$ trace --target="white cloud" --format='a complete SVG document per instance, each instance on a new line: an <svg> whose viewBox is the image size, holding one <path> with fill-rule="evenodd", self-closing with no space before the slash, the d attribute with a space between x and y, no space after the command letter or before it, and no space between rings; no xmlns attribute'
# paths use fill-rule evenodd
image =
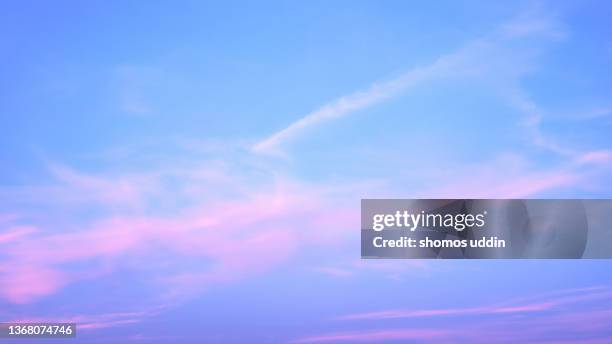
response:
<svg viewBox="0 0 612 344"><path fill-rule="evenodd" d="M457 76L467 76L491 78L493 83L497 83L501 80L513 85L517 84L517 79L529 70L532 53L519 51L514 45L528 38L556 39L564 35L550 16L538 16L531 13L527 15L522 15L481 38L473 41L456 51L442 56L429 65L415 68L389 81L376 82L363 91L354 92L339 98L319 108L253 145L252 150L259 153L281 153L283 145L304 133L307 129L344 116L385 101L398 95L410 88L422 83L436 79Z"/></svg>

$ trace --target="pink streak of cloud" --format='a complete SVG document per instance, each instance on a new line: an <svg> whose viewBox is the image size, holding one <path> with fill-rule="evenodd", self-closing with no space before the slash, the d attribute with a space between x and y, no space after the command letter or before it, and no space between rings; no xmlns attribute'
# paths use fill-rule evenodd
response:
<svg viewBox="0 0 612 344"><path fill-rule="evenodd" d="M338 320L355 320L378 319L411 318L417 318L441 316L476 315L507 314L516 314L537 312L541 312L553 309L560 306L595 300L612 299L612 290L595 288L586 290L574 295L563 295L551 297L544 300L539 300L526 303L512 305L513 301L504 304L478 307L456 308L421 310L391 310L361 313L347 315L336 318Z"/></svg>
<svg viewBox="0 0 612 344"><path fill-rule="evenodd" d="M120 326L132 324L140 322L140 320L136 319L126 319L122 320L118 320L101 322L93 322L81 324L78 327L78 329L83 330L101 329Z"/></svg>
<svg viewBox="0 0 612 344"><path fill-rule="evenodd" d="M466 168L456 174L454 178L441 187L436 187L429 190L423 197L452 198L527 198L546 191L573 186L582 181L583 175L580 170L571 167L549 171L530 170L525 166L526 162L522 158L514 156L501 156L495 160Z"/></svg>
<svg viewBox="0 0 612 344"><path fill-rule="evenodd" d="M38 231L37 227L31 226L14 226L4 230L0 231L0 244L11 242L20 239Z"/></svg>
<svg viewBox="0 0 612 344"><path fill-rule="evenodd" d="M406 311L387 311L356 314L338 318L344 320L369 320L365 322L359 322L358 330L306 336L292 341L296 343L359 342L411 341L438 343L488 343L492 342L505 343L608 343L612 339L609 330L612 325L612 310L601 307L602 301L612 299L612 292L610 288L602 287L593 287L555 291L529 298L532 302L519 305L497 305L481 307L472 307L449 309ZM419 327L421 322L403 322L404 326L400 328L379 328L387 319L402 318L413 318L426 319L435 316L445 316L451 319L447 321L428 321L428 328ZM468 321L463 321L466 315L479 316ZM574 306L565 312L558 311L568 306ZM373 324L377 327L368 330L367 326Z"/></svg>
<svg viewBox="0 0 612 344"><path fill-rule="evenodd" d="M430 341L435 339L439 339L443 337L448 337L448 334L440 330L406 329L394 329L392 330L382 330L362 331L346 332L307 337L302 338L292 341L292 343L314 343L337 342L373 342L405 340L416 341Z"/></svg>
<svg viewBox="0 0 612 344"><path fill-rule="evenodd" d="M573 184L580 179L574 173L563 172L553 173L539 174L523 177L516 180L493 189L492 193L501 198L524 198L538 193L547 190L559 187L568 186Z"/></svg>
<svg viewBox="0 0 612 344"><path fill-rule="evenodd" d="M576 160L578 164L607 164L612 162L612 151L603 150L601 151L596 151L588 152L578 157Z"/></svg>
<svg viewBox="0 0 612 344"><path fill-rule="evenodd" d="M167 308L166 304L155 308L151 308L140 311L116 312L83 315L63 316L58 315L54 316L21 318L12 319L7 322L14 323L77 323L77 330L95 330L121 326L138 323L148 318L153 317L159 314L161 310Z"/></svg>

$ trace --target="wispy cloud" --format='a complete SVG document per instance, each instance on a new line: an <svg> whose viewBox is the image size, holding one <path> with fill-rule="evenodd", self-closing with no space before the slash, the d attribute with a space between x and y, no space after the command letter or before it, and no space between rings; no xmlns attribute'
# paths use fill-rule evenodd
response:
<svg viewBox="0 0 612 344"><path fill-rule="evenodd" d="M430 342L437 340L448 339L450 335L448 331L429 329L392 329L390 330L378 330L362 331L342 332L331 334L307 337L292 341L292 343L314 343L337 342L371 342L394 341L407 341Z"/></svg>
<svg viewBox="0 0 612 344"><path fill-rule="evenodd" d="M608 150L601 150L599 151L595 151L587 152L575 158L578 164L590 164L605 165L609 165L612 161L612 151Z"/></svg>
<svg viewBox="0 0 612 344"><path fill-rule="evenodd" d="M0 233L0 245L14 241L22 238L38 231L37 227L29 226L13 226L3 229Z"/></svg>
<svg viewBox="0 0 612 344"><path fill-rule="evenodd" d="M500 79L509 84L517 84L519 79L532 67L527 54L521 53L519 49L509 48L515 43L528 38L557 39L563 36L563 30L558 23L557 19L550 15L543 15L539 10L522 15L502 25L491 33L473 41L456 51L442 56L431 64L413 69L389 81L376 82L364 90L349 94L333 101L306 115L279 131L258 142L252 147L255 152L266 153L281 153L283 145L304 133L307 129L350 114L394 97L410 88L436 79L456 77L457 76L494 78L494 85Z"/></svg>
<svg viewBox="0 0 612 344"><path fill-rule="evenodd" d="M546 311L564 305L588 301L592 301L602 299L607 300L612 299L612 290L605 288L591 288L587 289L582 289L563 291L563 293L554 293L552 297L542 297L542 300L538 300L529 302L523 302L520 300L506 302L496 305L477 307L442 309L418 310L395 310L353 314L339 317L338 320L355 320L378 319L411 318L417 318L443 316L483 315L504 314L516 314Z"/></svg>
<svg viewBox="0 0 612 344"><path fill-rule="evenodd" d="M254 145L253 150L257 152L277 152L281 144L297 136L310 127L338 118L367 107L381 102L394 96L405 89L429 77L437 69L441 67L437 64L428 67L416 69L390 81L375 83L366 90L353 93L342 97L316 110Z"/></svg>
<svg viewBox="0 0 612 344"><path fill-rule="evenodd" d="M612 311L608 308L612 299L612 290L606 287L592 287L555 291L523 300L517 300L490 306L447 309L413 310L399 310L354 314L337 318L346 321L359 321L358 329L354 330L307 336L295 339L293 343L375 342L414 341L428 343L460 343L464 342L485 343L492 341L506 343L520 342L529 343L604 343L610 340L609 327L612 323L610 316ZM433 317L445 317L449 320L427 321L424 327L421 320ZM412 318L416 323L402 321L402 327L397 326L398 322L392 320ZM561 308L567 311L558 312Z"/></svg>
<svg viewBox="0 0 612 344"><path fill-rule="evenodd" d="M78 330L95 330L121 326L137 323L156 316L169 307L168 305L163 305L152 308L136 311L117 312L101 313L83 314L67 316L60 315L41 317L13 318L8 322L15 323L76 323Z"/></svg>
<svg viewBox="0 0 612 344"><path fill-rule="evenodd" d="M49 205L64 208L71 205L82 206L84 198L96 201L94 208L102 214L67 230L56 230L55 225L48 223L33 225L10 226L0 232L0 243L11 242L3 247L3 260L0 266L0 297L14 303L28 303L59 291L65 286L88 276L91 272L63 268L68 265L85 264L85 269L95 270L121 265L121 261L127 257L145 257L154 265L159 250L173 252L175 265L160 277L158 270L156 280L173 291L167 296L177 297L200 292L203 287L240 279L286 262L300 246L314 243L337 242L342 229L356 226L357 213L338 206L329 209L325 197L329 190L279 178L275 179L270 187L265 187L242 174L232 176L227 173L221 184L217 174L197 173L192 166L177 168L172 172L184 178L183 182L208 186L208 191L217 193L216 197L193 197L191 188L167 190L164 181L169 174L146 170L127 178L99 175L93 176L67 168L52 168L61 188L41 188L36 190L62 190ZM208 263L189 270L181 268L181 262L204 258ZM158 204L150 205L153 195L161 195L171 204L163 208ZM117 210L117 205L140 204L136 211ZM151 215L149 209L163 209L166 214ZM43 198L56 193L54 192L36 196ZM79 197L80 202L73 202L73 197ZM231 188L237 191L225 195Z"/></svg>

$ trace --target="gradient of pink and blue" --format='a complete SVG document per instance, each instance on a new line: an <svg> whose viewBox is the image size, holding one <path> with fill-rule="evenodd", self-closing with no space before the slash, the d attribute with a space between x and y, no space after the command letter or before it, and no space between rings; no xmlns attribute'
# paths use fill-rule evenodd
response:
<svg viewBox="0 0 612 344"><path fill-rule="evenodd" d="M359 207L361 198L473 198L608 198L612 196L612 25L612 5L606 1L306 1L302 2L194 1L2 1L0 14L0 322L55 321L78 322L79 333L70 343L263 343L468 342L609 343L612 339L612 261L573 261L363 261L359 259Z"/></svg>

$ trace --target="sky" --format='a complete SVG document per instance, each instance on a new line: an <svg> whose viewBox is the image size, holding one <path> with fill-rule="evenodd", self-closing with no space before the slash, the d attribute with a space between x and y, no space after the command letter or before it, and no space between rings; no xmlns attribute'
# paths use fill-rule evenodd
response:
<svg viewBox="0 0 612 344"><path fill-rule="evenodd" d="M359 207L362 198L610 198L612 194L612 25L612 5L604 1L333 1L294 2L206 1L2 1L0 9L0 322L78 322L78 336L69 343L368 343L439 343L472 342L603 343L612 341L612 263L605 260L360 260Z"/></svg>

